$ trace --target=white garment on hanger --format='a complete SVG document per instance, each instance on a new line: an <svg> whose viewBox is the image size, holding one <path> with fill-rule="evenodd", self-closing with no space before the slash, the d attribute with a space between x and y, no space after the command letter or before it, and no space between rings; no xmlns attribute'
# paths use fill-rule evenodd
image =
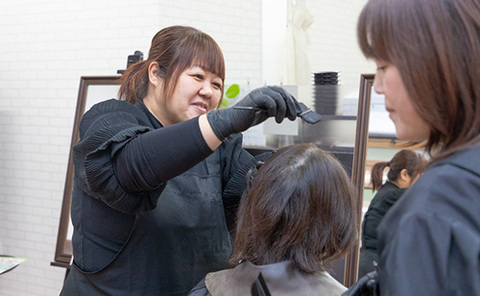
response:
<svg viewBox="0 0 480 296"><path fill-rule="evenodd" d="M296 1L292 0L289 4L287 25L287 29L282 48L281 60L280 81L285 85L307 85L312 84L311 69L309 58L309 41L307 31L308 27L313 23L313 16L310 14L304 1Z"/></svg>

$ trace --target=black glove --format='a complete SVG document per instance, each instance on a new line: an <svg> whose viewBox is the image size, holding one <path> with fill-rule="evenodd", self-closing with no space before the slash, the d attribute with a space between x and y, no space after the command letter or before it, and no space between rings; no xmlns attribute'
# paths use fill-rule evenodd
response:
<svg viewBox="0 0 480 296"><path fill-rule="evenodd" d="M296 101L294 97L282 88L273 86L266 86L254 90L232 107L224 109L214 110L207 114L207 118L216 136L222 141L230 135L234 133L238 133L246 130L251 127L261 123L270 117L275 117L277 123L281 123L286 116L292 121L296 119Z"/></svg>
<svg viewBox="0 0 480 296"><path fill-rule="evenodd" d="M378 275L377 270L373 270L375 271L370 272L358 279L358 281L345 292L341 296L376 296L380 295L378 287Z"/></svg>

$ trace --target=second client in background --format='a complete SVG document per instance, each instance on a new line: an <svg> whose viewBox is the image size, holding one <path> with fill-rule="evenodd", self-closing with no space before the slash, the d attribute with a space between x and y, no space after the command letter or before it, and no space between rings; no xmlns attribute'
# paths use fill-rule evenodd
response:
<svg viewBox="0 0 480 296"><path fill-rule="evenodd" d="M389 162L378 162L373 165L371 172L371 176L372 192L378 191L372 200L362 222L362 246L360 252L359 270L358 277L361 277L369 272L374 270L374 262L378 262L377 243L377 228L386 213L402 195L406 189L412 185L426 168L427 164L425 157L413 151L407 149L398 151ZM384 170L388 167L389 169L387 176L387 181L383 184L383 176Z"/></svg>

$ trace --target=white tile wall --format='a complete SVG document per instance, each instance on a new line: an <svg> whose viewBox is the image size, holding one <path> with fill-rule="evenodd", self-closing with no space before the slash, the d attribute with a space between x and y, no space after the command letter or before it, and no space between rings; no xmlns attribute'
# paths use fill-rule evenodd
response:
<svg viewBox="0 0 480 296"><path fill-rule="evenodd" d="M0 275L0 295L58 295L62 285L65 269L49 265L53 260L70 142L80 77L86 75L114 75L118 69L125 68L127 56L140 49L147 56L151 38L162 27L177 24L194 26L207 32L215 38L223 50L227 63L227 82L262 84L262 71L261 0L175 0L81 0L17 0L0 2L0 253L29 258L12 272ZM325 15L317 16L311 30L316 31L311 41L322 48L314 56L317 70L337 70L347 73L350 66L363 64L357 60L358 52L351 55L358 48L344 45L351 37L359 5L356 0L342 1L329 0L325 1L308 1L314 11L322 11ZM333 23L324 21L329 14L328 8L342 9ZM330 63L330 54L343 60L341 67ZM339 25L331 29L325 29L334 23ZM337 50L330 50L328 46L335 46Z"/></svg>

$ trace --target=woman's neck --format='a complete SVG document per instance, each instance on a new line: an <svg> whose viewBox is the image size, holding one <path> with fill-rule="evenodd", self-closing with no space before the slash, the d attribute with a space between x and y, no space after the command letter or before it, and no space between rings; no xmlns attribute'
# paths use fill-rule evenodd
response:
<svg viewBox="0 0 480 296"><path fill-rule="evenodd" d="M145 106L149 111L162 125L162 126L166 126L166 124L164 120L162 120L160 114L162 113L161 110L160 106L153 101L147 97L143 99L143 102Z"/></svg>

